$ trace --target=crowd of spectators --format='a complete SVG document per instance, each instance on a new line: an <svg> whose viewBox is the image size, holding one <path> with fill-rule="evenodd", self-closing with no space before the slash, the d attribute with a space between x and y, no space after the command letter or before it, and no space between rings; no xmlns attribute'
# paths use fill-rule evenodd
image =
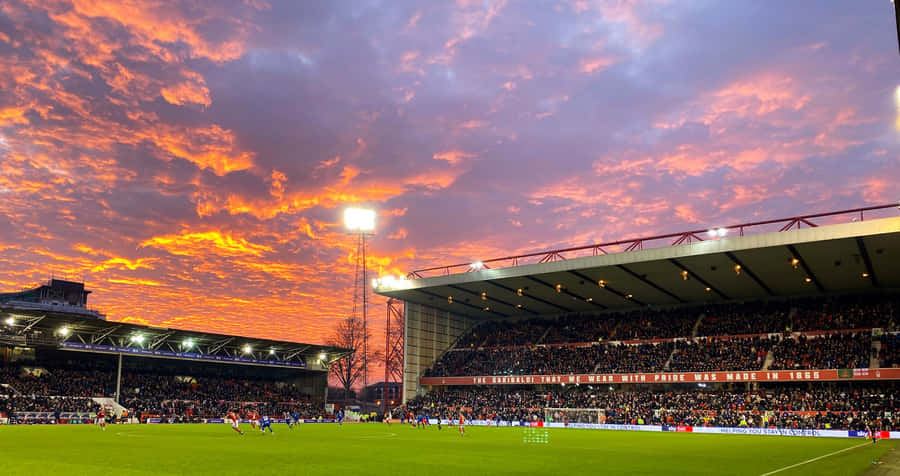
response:
<svg viewBox="0 0 900 476"><path fill-rule="evenodd" d="M20 367L6 366L0 368L0 383L11 384L19 393L29 395L65 396L78 397L107 396L114 392L115 385L112 374L86 370L71 369L64 371L47 372L42 369L33 372L23 371Z"/></svg>
<svg viewBox="0 0 900 476"><path fill-rule="evenodd" d="M900 366L900 334L882 335L881 338L881 347L879 353L879 361L880 367L887 368L891 368L896 366Z"/></svg>
<svg viewBox="0 0 900 476"><path fill-rule="evenodd" d="M563 374L652 372L662 370L674 347L672 341L655 344L625 345L621 344L598 344L575 347L565 346L552 346L520 347L509 349L480 349L469 351L449 351L431 368L426 371L425 376L493 375L530 375Z"/></svg>
<svg viewBox="0 0 900 476"><path fill-rule="evenodd" d="M692 372L762 370L770 351L773 357L769 370L791 370L868 368L873 351L871 333L841 333L813 337L797 336L708 338L699 338L638 344L597 343L575 347L546 345L527 347L491 348L448 351L425 373L425 377L446 376L551 375L601 373ZM882 345L882 366L892 366L897 358L897 342L895 338Z"/></svg>
<svg viewBox="0 0 900 476"><path fill-rule="evenodd" d="M694 325L697 325L696 336L726 336L754 334L782 333L792 331L825 331L872 328L897 329L900 297L892 295L848 295L846 296L806 298L697 306L677 309L652 309L615 313L570 313L553 320L535 319L513 322L490 322L477 327L458 341L457 348L467 348L545 344L600 342L607 340L635 340L664 339L695 336Z"/></svg>
<svg viewBox="0 0 900 476"><path fill-rule="evenodd" d="M150 415L188 420L203 418L219 418L231 411L253 410L259 413L281 416L286 412L308 418L324 416L323 402L311 398L290 383L260 380L206 377L188 377L168 375L125 373L122 377L120 402L135 415ZM0 408L4 413L21 412L94 412L100 408L88 397L113 397L115 393L114 372L108 371L55 368L48 372L42 368L23 367L8 365L0 368Z"/></svg>
<svg viewBox="0 0 900 476"><path fill-rule="evenodd" d="M732 338L728 339L699 339L695 341L676 341L676 349L672 356L668 370L674 372L754 370L758 370L763 367L768 351L773 347L773 342L768 338Z"/></svg>
<svg viewBox="0 0 900 476"><path fill-rule="evenodd" d="M0 412L8 415L18 412L46 412L53 413L70 412L95 414L102 407L89 398L79 397L53 396L55 397L32 395L0 395Z"/></svg>
<svg viewBox="0 0 900 476"><path fill-rule="evenodd" d="M871 335L864 333L834 334L808 338L804 336L783 339L774 349L774 360L768 369L775 370L820 369L839 369L868 368L872 351Z"/></svg>
<svg viewBox="0 0 900 476"><path fill-rule="evenodd" d="M479 326L461 338L457 344L458 348L513 346L536 344L547 330L548 321L540 319L532 319L523 321L509 322L490 322Z"/></svg>
<svg viewBox="0 0 900 476"><path fill-rule="evenodd" d="M882 386L858 387L818 385L803 387L785 385L769 389L749 391L735 390L717 390L696 388L664 391L644 390L628 392L605 391L605 387L572 386L556 391L542 391L519 389L498 389L450 390L430 393L416 398L395 413L411 412L437 418L454 418L462 411L468 418L507 422L546 420L549 416L544 408L567 408L600 409L595 422L625 424L656 424L736 427L740 426L803 429L863 429L868 425L877 430L897 430L900 426L900 396L894 383Z"/></svg>

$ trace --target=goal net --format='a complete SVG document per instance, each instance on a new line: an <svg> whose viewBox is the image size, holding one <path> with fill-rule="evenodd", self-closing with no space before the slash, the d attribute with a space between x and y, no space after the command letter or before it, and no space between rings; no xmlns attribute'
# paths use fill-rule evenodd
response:
<svg viewBox="0 0 900 476"><path fill-rule="evenodd" d="M605 423L605 409L595 408L545 408L544 422L549 423Z"/></svg>

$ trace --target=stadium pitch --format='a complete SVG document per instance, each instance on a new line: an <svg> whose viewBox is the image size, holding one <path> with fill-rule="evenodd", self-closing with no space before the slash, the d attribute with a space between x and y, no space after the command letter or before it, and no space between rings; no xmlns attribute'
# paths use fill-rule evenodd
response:
<svg viewBox="0 0 900 476"><path fill-rule="evenodd" d="M228 425L110 425L104 433L97 426L0 426L0 466L4 475L23 474L115 474L264 475L287 474L333 475L348 474L384 475L569 474L689 474L750 475L773 474L862 475L898 444L894 441L880 441L875 445L862 439L845 439L629 432L563 429L548 429L549 442L536 444L524 443L522 428L468 427L466 437L461 437L454 427L414 429L407 425L359 424L306 424L290 429L284 424L275 425L275 433L263 435L242 424L246 436L237 435Z"/></svg>

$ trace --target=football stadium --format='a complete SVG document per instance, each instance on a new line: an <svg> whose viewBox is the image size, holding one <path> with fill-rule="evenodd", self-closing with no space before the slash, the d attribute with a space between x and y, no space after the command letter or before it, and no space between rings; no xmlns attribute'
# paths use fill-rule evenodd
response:
<svg viewBox="0 0 900 476"><path fill-rule="evenodd" d="M253 0L3 0L0 14L0 475L525 475L900 475L900 11L891 2L596 0L327 1Z"/></svg>
<svg viewBox="0 0 900 476"><path fill-rule="evenodd" d="M665 474L675 467L683 474L857 474L880 460L899 440L900 335L896 330L900 292L900 217L865 219L865 214L897 210L895 204L677 233L412 271L406 276L377 278L375 291L391 298L388 306L401 309L403 325L403 391L397 404L366 422L328 401L327 368L349 354L349 349L111 322L88 306L84 284L54 279L36 289L0 295L4 365L1 406L5 451L17 454L12 473L207 473L291 471L302 461L302 474L334 473L372 464L373 474L405 473L391 463L412 450L418 459L409 472L430 474L450 471L595 473L601 467L618 473ZM98 459L83 455L99 444L109 456ZM247 457L266 464L246 466ZM147 454L166 454L148 462Z"/></svg>

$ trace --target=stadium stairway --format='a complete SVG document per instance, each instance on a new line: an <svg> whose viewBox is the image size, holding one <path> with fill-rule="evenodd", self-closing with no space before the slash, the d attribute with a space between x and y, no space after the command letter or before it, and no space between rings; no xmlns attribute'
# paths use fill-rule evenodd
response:
<svg viewBox="0 0 900 476"><path fill-rule="evenodd" d="M673 348L667 360L663 366L661 370L662 371L668 371L670 366L670 364L674 356L677 351L677 348Z"/></svg>
<svg viewBox="0 0 900 476"><path fill-rule="evenodd" d="M126 408L115 401L115 399L106 397L93 397L92 400L96 403L101 405L106 410L110 410L116 415L121 415ZM131 413L129 410L129 414Z"/></svg>
<svg viewBox="0 0 900 476"><path fill-rule="evenodd" d="M880 352L882 345L880 340L872 339L872 351L870 355L870 361L869 368L874 368L872 369L880 368L880 362L879 358Z"/></svg>
<svg viewBox="0 0 900 476"><path fill-rule="evenodd" d="M693 327L691 337L697 337L700 325L701 325L702 321L705 317L705 313L701 313L698 317L698 318Z"/></svg>
<svg viewBox="0 0 900 476"><path fill-rule="evenodd" d="M774 361L774 354L772 349L771 349L767 352L766 356L762 370L764 371L768 370L771 365Z"/></svg>
<svg viewBox="0 0 900 476"><path fill-rule="evenodd" d="M2 388L11 393L11 395L23 395L16 388L9 384L0 384L0 388Z"/></svg>
<svg viewBox="0 0 900 476"><path fill-rule="evenodd" d="M550 333L551 329L551 326L548 326L547 328L541 336L537 341L536 344L541 344L549 333Z"/></svg>

